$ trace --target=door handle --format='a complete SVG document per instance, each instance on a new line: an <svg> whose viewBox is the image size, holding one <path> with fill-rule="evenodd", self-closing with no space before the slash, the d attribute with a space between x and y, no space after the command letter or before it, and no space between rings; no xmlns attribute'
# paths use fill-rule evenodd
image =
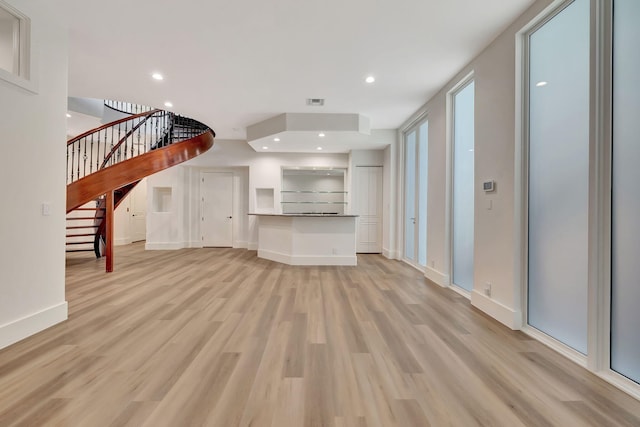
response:
<svg viewBox="0 0 640 427"><path fill-rule="evenodd" d="M229 216L226 218L231 219L232 219L232 216Z"/></svg>

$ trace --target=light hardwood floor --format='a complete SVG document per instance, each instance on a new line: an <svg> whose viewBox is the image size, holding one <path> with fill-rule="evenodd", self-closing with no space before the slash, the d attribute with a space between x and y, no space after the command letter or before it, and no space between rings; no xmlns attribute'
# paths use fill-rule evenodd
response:
<svg viewBox="0 0 640 427"><path fill-rule="evenodd" d="M471 307L463 297L432 284L407 265L375 255L359 255L357 267L293 267L258 259L253 251L226 249L194 249L175 251L144 251L141 244L116 248L115 273L104 274L104 262L84 254L67 256L67 298L70 305L69 320L0 352L0 426L276 426L511 426L640 426L640 403L520 332L511 331Z"/></svg>

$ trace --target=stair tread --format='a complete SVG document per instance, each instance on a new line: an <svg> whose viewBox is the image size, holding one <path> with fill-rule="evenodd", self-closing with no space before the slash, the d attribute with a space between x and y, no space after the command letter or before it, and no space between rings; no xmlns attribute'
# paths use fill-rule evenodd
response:
<svg viewBox="0 0 640 427"><path fill-rule="evenodd" d="M79 234L67 234L66 236L67 238L72 237L82 237L95 236L95 233L83 233Z"/></svg>
<svg viewBox="0 0 640 427"><path fill-rule="evenodd" d="M93 228L97 228L100 226L98 225L88 225L84 226L67 226L66 229L76 229Z"/></svg>
<svg viewBox="0 0 640 427"><path fill-rule="evenodd" d="M75 245L88 244L92 244L95 242L93 241L83 241L79 242L66 242L66 245Z"/></svg>
<svg viewBox="0 0 640 427"><path fill-rule="evenodd" d="M66 252L92 252L95 250L93 249L68 249L70 250L66 250Z"/></svg>
<svg viewBox="0 0 640 427"><path fill-rule="evenodd" d="M105 218L101 216L99 217L67 217L66 220L87 220L97 219L101 219Z"/></svg>

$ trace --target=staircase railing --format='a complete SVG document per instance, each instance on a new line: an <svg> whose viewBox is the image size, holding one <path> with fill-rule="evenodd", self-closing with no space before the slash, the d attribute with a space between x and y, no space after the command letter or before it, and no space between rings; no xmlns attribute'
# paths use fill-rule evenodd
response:
<svg viewBox="0 0 640 427"><path fill-rule="evenodd" d="M145 153L160 147L164 147L199 135L209 130L207 126L195 120L183 117L167 111L155 109L149 112L137 114L107 124L79 135L67 141L67 185L99 170Z"/></svg>
<svg viewBox="0 0 640 427"><path fill-rule="evenodd" d="M105 242L106 268L107 272L113 271L113 216L115 207L142 178L188 160L206 151L213 146L215 132L207 126L195 120L162 110L155 109L150 111L133 115L104 125L70 139L67 144L67 213L78 208L95 211L93 223L87 227L76 225L67 226L67 231L88 228L95 230L94 248L97 257L101 255L100 247L101 237ZM86 231L80 232L68 232L68 238L85 237L92 235ZM94 199L100 199L96 208L80 207ZM91 243L74 241L69 244ZM73 220L78 218L67 218Z"/></svg>
<svg viewBox="0 0 640 427"><path fill-rule="evenodd" d="M155 109L148 106L126 102L110 100L104 100L104 105L109 108L125 114L139 114L149 112Z"/></svg>

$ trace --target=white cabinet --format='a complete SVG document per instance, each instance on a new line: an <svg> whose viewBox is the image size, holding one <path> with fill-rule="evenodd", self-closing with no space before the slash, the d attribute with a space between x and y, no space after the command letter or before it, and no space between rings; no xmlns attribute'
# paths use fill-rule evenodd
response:
<svg viewBox="0 0 640 427"><path fill-rule="evenodd" d="M356 251L359 253L382 253L382 182L382 167L359 166L355 168L353 193L354 211L353 213L359 216L357 220L357 244Z"/></svg>

